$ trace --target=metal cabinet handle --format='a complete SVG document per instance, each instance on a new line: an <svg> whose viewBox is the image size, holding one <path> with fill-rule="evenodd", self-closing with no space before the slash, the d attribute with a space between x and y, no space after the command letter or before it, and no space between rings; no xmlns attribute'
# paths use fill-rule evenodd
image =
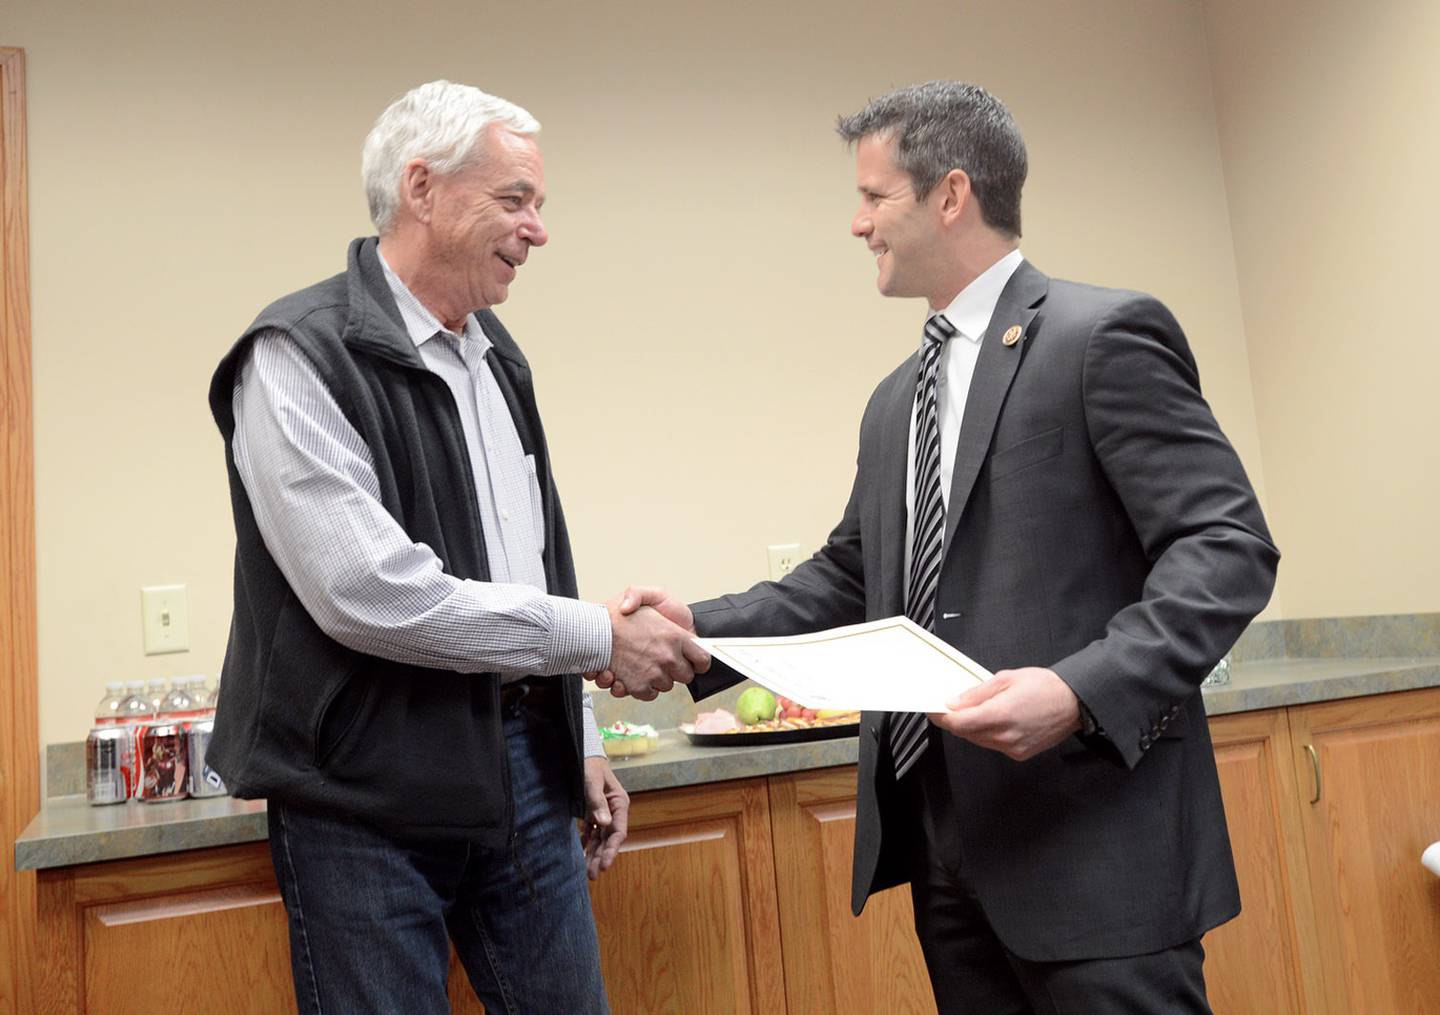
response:
<svg viewBox="0 0 1440 1015"><path fill-rule="evenodd" d="M1310 744L1306 744L1305 749L1311 761L1314 780L1314 794L1310 801L1311 804L1318 803L1321 797L1321 791L1322 787L1320 762L1315 748Z"/></svg>

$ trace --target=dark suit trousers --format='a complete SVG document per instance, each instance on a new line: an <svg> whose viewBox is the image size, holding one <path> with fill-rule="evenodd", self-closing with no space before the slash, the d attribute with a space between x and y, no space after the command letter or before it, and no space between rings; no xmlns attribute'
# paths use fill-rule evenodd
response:
<svg viewBox="0 0 1440 1015"><path fill-rule="evenodd" d="M917 929L940 1015L1175 1015L1210 1012L1203 979L1203 950L1198 940L1153 954L1067 962L1032 962L1020 958L1005 948L992 929L966 875L963 851L938 732L931 729L932 744L900 785L918 825L911 888Z"/></svg>

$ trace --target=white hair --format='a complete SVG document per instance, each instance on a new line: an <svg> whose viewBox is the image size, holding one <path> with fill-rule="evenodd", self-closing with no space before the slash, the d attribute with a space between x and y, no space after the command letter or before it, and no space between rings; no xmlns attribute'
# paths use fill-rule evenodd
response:
<svg viewBox="0 0 1440 1015"><path fill-rule="evenodd" d="M382 235L391 227L398 208L401 179L405 166L415 158L424 159L433 171L444 176L464 168L488 126L496 124L521 135L533 135L541 129L539 123L526 109L470 86L439 80L417 86L388 107L375 122L363 144L361 172L372 220Z"/></svg>

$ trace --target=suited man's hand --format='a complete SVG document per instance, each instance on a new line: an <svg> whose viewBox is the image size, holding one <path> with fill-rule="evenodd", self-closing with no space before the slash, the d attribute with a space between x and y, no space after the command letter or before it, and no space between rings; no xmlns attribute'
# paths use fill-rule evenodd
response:
<svg viewBox="0 0 1440 1015"><path fill-rule="evenodd" d="M1068 685L1052 670L1036 667L997 671L992 679L949 702L950 712L930 714L930 721L943 730L986 748L998 751L1017 761L1026 760L1056 745L1081 728L1078 699Z"/></svg>
<svg viewBox="0 0 1440 1015"><path fill-rule="evenodd" d="M694 634L695 630L692 612L686 604L676 599L668 590L659 587L641 586L629 586L621 596L619 608L622 614L628 615L643 606L650 606L673 623Z"/></svg>
<svg viewBox="0 0 1440 1015"><path fill-rule="evenodd" d="M629 616L642 607L651 607L672 623L691 634L695 633L693 617L687 605L662 588L646 586L629 586L619 598L618 611L622 616ZM593 681L599 689L609 689L613 697L625 697L631 695L624 683L618 680L613 669L586 674L586 679ZM704 673L709 667L709 656L696 646L692 646L703 660L694 669L694 673ZM695 654L687 652L687 658Z"/></svg>

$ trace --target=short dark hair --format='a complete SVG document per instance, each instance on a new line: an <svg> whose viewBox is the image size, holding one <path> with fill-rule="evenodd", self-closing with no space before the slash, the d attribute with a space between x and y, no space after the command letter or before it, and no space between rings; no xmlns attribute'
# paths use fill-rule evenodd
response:
<svg viewBox="0 0 1440 1015"><path fill-rule="evenodd" d="M963 82L936 81L898 89L872 100L863 110L838 120L837 131L851 145L870 135L887 135L895 138L897 165L909 175L917 200L924 200L945 175L955 168L968 174L986 225L1019 238L1021 231L1021 191L1029 169L1025 145L1012 116L1003 103L981 87Z"/></svg>

